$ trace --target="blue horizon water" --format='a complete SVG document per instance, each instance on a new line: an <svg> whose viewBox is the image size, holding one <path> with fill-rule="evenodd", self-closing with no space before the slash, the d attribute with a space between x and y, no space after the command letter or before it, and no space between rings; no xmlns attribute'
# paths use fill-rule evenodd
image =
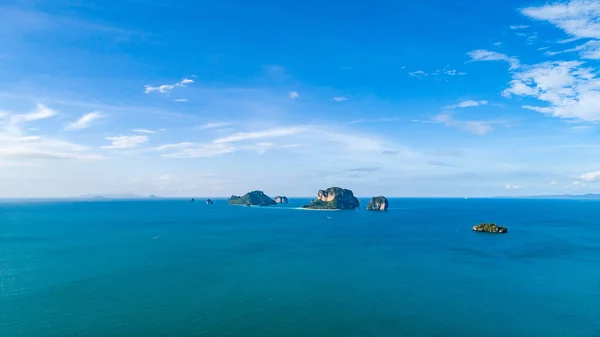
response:
<svg viewBox="0 0 600 337"><path fill-rule="evenodd" d="M197 198L195 203L167 199L116 201L0 202L0 336L165 336L600 336L600 200L520 199L390 199L390 212L345 211L329 212L296 210L309 199L290 199L289 205L266 208L228 206L221 200L210 206ZM474 234L470 227L480 222L495 222L509 227L507 235Z"/></svg>

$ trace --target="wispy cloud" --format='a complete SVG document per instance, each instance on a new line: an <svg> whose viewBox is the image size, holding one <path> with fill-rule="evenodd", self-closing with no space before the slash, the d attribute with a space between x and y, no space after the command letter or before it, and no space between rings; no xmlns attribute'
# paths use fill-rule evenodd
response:
<svg viewBox="0 0 600 337"><path fill-rule="evenodd" d="M42 104L36 104L36 110L32 112L23 114L17 114L11 115L10 122L12 124L16 124L25 123L29 122L48 118L52 117L56 115L55 111L52 110Z"/></svg>
<svg viewBox="0 0 600 337"><path fill-rule="evenodd" d="M586 66L581 61L560 61L558 62L545 62L524 68L514 73L510 86L503 93L506 97L515 96L526 96L533 97L549 105L540 107L527 105L522 107L562 118L578 119L589 121L600 121L600 79L597 74L597 70Z"/></svg>
<svg viewBox="0 0 600 337"><path fill-rule="evenodd" d="M189 100L187 99L182 98L180 99L175 99L174 102L178 102L182 103L189 102Z"/></svg>
<svg viewBox="0 0 600 337"><path fill-rule="evenodd" d="M290 91L288 95L289 98L292 99L298 99L300 96L298 92L294 91Z"/></svg>
<svg viewBox="0 0 600 337"><path fill-rule="evenodd" d="M460 108L476 107L481 105L485 105L489 103L488 102L487 100L474 101L476 100L466 100L452 105L448 105L443 108L445 110Z"/></svg>
<svg viewBox="0 0 600 337"><path fill-rule="evenodd" d="M429 74L424 71L420 70L416 71L410 72L408 74L413 77L422 78L429 75Z"/></svg>
<svg viewBox="0 0 600 337"><path fill-rule="evenodd" d="M198 128L200 129L209 129L220 128L231 125L231 123L225 122L211 122L213 123L208 123L203 125Z"/></svg>
<svg viewBox="0 0 600 337"><path fill-rule="evenodd" d="M336 96L331 99L337 102L343 102L348 100L348 98L346 97L340 96Z"/></svg>
<svg viewBox="0 0 600 337"><path fill-rule="evenodd" d="M528 25L511 25L509 28L512 30L516 30L525 29L529 27Z"/></svg>
<svg viewBox="0 0 600 337"><path fill-rule="evenodd" d="M185 78L180 81L176 83L172 84L167 84L156 86L146 85L145 87L145 91L143 91L147 94L153 92L158 92L162 94L168 94L174 89L178 87L183 88L183 87L187 87L188 84L194 83L194 80L193 80L189 78Z"/></svg>
<svg viewBox="0 0 600 337"><path fill-rule="evenodd" d="M506 187L504 188L511 190L515 190L524 188L523 187L523 186L512 184L508 184L504 186Z"/></svg>
<svg viewBox="0 0 600 337"><path fill-rule="evenodd" d="M484 135L494 130L492 125L500 123L496 121L467 121L457 120L453 118L452 114L448 113L437 114L433 119L433 122L443 124L450 127L455 127L477 135Z"/></svg>
<svg viewBox="0 0 600 337"><path fill-rule="evenodd" d="M470 57L472 61L505 61L509 63L510 69L514 69L519 68L520 64L519 60L515 57L510 57L504 54L496 52L484 50L474 50L467 53L469 57Z"/></svg>
<svg viewBox="0 0 600 337"><path fill-rule="evenodd" d="M148 142L149 138L148 136L132 135L134 136L126 136L120 135L122 136L108 137L105 138L113 143L107 146L102 146L102 148L107 149L119 149L134 148Z"/></svg>
<svg viewBox="0 0 600 337"><path fill-rule="evenodd" d="M132 132L141 133L152 134L156 134L157 132L157 131L149 129L143 128L139 128L131 130Z"/></svg>
<svg viewBox="0 0 600 337"><path fill-rule="evenodd" d="M237 133L227 137L215 139L212 143L218 144L235 142L258 139L273 138L287 136L299 133L305 131L305 128L299 127L289 127L285 128L279 128L260 131L252 132L247 132Z"/></svg>
<svg viewBox="0 0 600 337"><path fill-rule="evenodd" d="M600 2L592 0L570 0L572 1L550 3L537 7L529 7L521 9L521 13L533 19L547 21L557 26L573 37L582 38L589 38L600 39L600 22L598 19L600 16Z"/></svg>
<svg viewBox="0 0 600 337"><path fill-rule="evenodd" d="M162 154L162 157L169 158L198 158L213 157L235 152L237 149L231 145L225 144L203 143L183 142L185 143L167 144L156 148L156 151L169 152Z"/></svg>
<svg viewBox="0 0 600 337"><path fill-rule="evenodd" d="M548 22L556 26L572 37L560 42L567 43L576 41L580 39L594 39L577 47L558 52L550 52L546 55L554 55L566 52L579 52L581 57L587 59L600 59L600 2L592 0L570 0L572 1L550 3L536 7L528 7L521 10L522 14L534 19Z"/></svg>
<svg viewBox="0 0 600 337"><path fill-rule="evenodd" d="M579 179L587 181L594 181L599 179L600 177L600 171L592 171L594 172L589 172L582 174L579 178Z"/></svg>
<svg viewBox="0 0 600 337"><path fill-rule="evenodd" d="M498 46L502 45L502 42L496 42L495 41L494 46Z"/></svg>
<svg viewBox="0 0 600 337"><path fill-rule="evenodd" d="M103 113L96 111L95 112L91 112L82 116L81 118L74 122L69 123L65 128L65 130L81 130L90 127L93 121L97 120L103 117Z"/></svg>

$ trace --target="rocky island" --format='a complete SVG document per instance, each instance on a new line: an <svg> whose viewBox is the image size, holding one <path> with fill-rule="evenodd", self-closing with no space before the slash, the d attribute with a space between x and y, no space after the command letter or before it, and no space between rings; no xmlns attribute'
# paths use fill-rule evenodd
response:
<svg viewBox="0 0 600 337"><path fill-rule="evenodd" d="M276 205L277 203L272 199L266 195L261 191L256 190L245 194L244 196L238 196L232 195L230 199L228 200L228 204L234 205L257 206L265 206Z"/></svg>
<svg viewBox="0 0 600 337"><path fill-rule="evenodd" d="M318 190L317 199L314 200L309 204L302 207L306 209L338 209L353 210L359 208L359 200L354 196L352 191L338 187L331 187L325 190Z"/></svg>
<svg viewBox="0 0 600 337"><path fill-rule="evenodd" d="M491 223L483 223L473 227L473 231L479 232L494 233L507 233L508 229L506 227L495 225L497 224Z"/></svg>
<svg viewBox="0 0 600 337"><path fill-rule="evenodd" d="M287 204L288 202L288 198L284 196L278 196L274 198L274 201L278 204L282 204L280 203Z"/></svg>
<svg viewBox="0 0 600 337"><path fill-rule="evenodd" d="M214 202L210 199L207 199L206 202L207 205L212 205L213 203Z"/></svg>
<svg viewBox="0 0 600 337"><path fill-rule="evenodd" d="M367 211L387 211L389 204L387 198L383 196L378 196L372 198L367 207Z"/></svg>

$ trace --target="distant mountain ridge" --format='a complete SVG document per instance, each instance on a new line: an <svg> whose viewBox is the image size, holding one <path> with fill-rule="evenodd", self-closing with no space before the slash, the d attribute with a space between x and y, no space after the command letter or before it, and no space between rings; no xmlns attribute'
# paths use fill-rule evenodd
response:
<svg viewBox="0 0 600 337"><path fill-rule="evenodd" d="M525 196L521 198L543 198L564 199L600 199L600 194L588 193L589 194L577 195L568 194L558 195L549 195L529 196Z"/></svg>
<svg viewBox="0 0 600 337"><path fill-rule="evenodd" d="M147 196L143 196L131 193L128 193L124 194L100 194L96 195L94 194L77 196L73 198L80 199L142 199L157 198L157 196L153 195Z"/></svg>

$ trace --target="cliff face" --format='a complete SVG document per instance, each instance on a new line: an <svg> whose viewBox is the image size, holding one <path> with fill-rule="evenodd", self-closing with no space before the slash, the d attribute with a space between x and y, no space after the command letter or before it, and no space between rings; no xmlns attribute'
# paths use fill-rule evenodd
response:
<svg viewBox="0 0 600 337"><path fill-rule="evenodd" d="M278 196L274 198L274 201L278 204L282 203L287 204L288 202L288 198L284 196Z"/></svg>
<svg viewBox="0 0 600 337"><path fill-rule="evenodd" d="M352 191L350 190L337 187L331 187L325 190L319 190L317 194L317 199L314 200L308 205L303 206L303 208L312 209L355 209L359 208L359 203L358 199L354 196Z"/></svg>
<svg viewBox="0 0 600 337"><path fill-rule="evenodd" d="M228 202L230 204L238 205L255 206L266 206L278 204L274 200L269 197L262 192L257 190L258 191L253 191L248 193L243 196L238 196L232 195Z"/></svg>
<svg viewBox="0 0 600 337"><path fill-rule="evenodd" d="M373 197L367 207L368 212L369 211L387 211L387 210L389 206L388 199L383 196L379 196L377 197Z"/></svg>

